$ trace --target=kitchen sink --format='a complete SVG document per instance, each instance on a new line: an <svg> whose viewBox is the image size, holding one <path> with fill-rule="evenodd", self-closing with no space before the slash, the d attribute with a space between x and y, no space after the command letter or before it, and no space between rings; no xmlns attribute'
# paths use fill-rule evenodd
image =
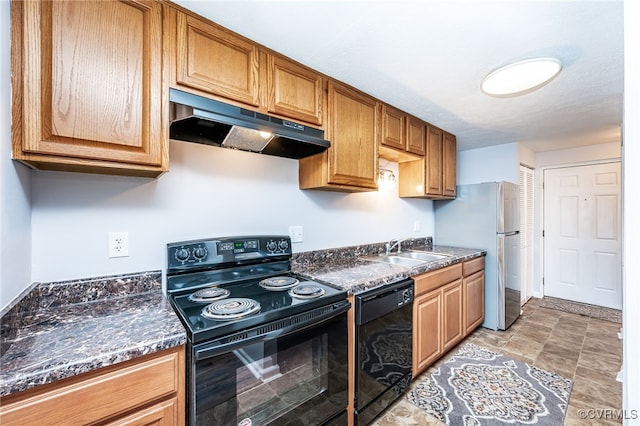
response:
<svg viewBox="0 0 640 426"><path fill-rule="evenodd" d="M433 262L453 256L448 254L416 251L404 251L406 252L386 254L367 256L360 257L360 259L371 261L404 266L408 266L410 267L423 265L426 263Z"/></svg>
<svg viewBox="0 0 640 426"><path fill-rule="evenodd" d="M451 257L451 255L447 254L427 252L415 251L407 251L405 252L397 253L394 255L402 258L406 258L419 260L429 262L435 261Z"/></svg>
<svg viewBox="0 0 640 426"><path fill-rule="evenodd" d="M371 261L398 265L411 267L423 265L426 261L421 260L398 256L394 254L387 255L383 254L384 255L361 256L360 259Z"/></svg>

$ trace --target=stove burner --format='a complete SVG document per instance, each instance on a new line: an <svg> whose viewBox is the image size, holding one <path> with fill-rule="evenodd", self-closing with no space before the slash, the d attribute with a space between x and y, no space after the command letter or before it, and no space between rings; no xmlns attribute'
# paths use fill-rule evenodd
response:
<svg viewBox="0 0 640 426"><path fill-rule="evenodd" d="M217 287L209 287L197 291L191 294L189 297L190 300L196 302L210 302L226 298L231 294L229 290Z"/></svg>
<svg viewBox="0 0 640 426"><path fill-rule="evenodd" d="M211 303L204 308L202 312L202 315L209 319L228 320L240 318L254 313L260 310L260 303L252 299L244 298L230 298Z"/></svg>
<svg viewBox="0 0 640 426"><path fill-rule="evenodd" d="M289 289L298 285L299 281L295 278L283 276L279 276L277 277L273 277L262 280L259 284L262 288L273 291L280 291L284 290Z"/></svg>
<svg viewBox="0 0 640 426"><path fill-rule="evenodd" d="M319 297L325 294L325 290L315 284L303 282L297 286L289 290L289 295L295 298L307 299Z"/></svg>

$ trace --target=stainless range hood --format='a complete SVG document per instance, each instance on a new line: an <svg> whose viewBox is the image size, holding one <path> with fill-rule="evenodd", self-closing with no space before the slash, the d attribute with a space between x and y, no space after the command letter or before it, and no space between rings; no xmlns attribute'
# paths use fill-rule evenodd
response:
<svg viewBox="0 0 640 426"><path fill-rule="evenodd" d="M261 153L275 156L298 159L323 152L330 146L330 142L324 139L324 132L318 129L256 112L175 89L170 89L170 100L172 108L172 121L170 127L170 138L173 139Z"/></svg>

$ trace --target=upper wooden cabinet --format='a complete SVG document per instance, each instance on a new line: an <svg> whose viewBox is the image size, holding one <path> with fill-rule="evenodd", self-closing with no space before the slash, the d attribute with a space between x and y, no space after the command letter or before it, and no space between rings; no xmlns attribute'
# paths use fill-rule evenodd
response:
<svg viewBox="0 0 640 426"><path fill-rule="evenodd" d="M424 158L416 161L407 161L399 164L399 197L419 197L439 199L455 198L456 194L456 140L455 136L431 125L426 125L426 149Z"/></svg>
<svg viewBox="0 0 640 426"><path fill-rule="evenodd" d="M384 146L396 149L402 151L406 151L406 141L407 137L406 132L406 126L407 118L405 113L397 109L383 103L382 108L382 131L381 144Z"/></svg>
<svg viewBox="0 0 640 426"><path fill-rule="evenodd" d="M102 2L56 1L29 1L12 3L12 46L13 158L39 169L91 172L155 177L168 169L168 113L164 97L167 93L163 84L162 43L162 8L159 2L139 0Z"/></svg>
<svg viewBox="0 0 640 426"><path fill-rule="evenodd" d="M425 153L426 125L423 121L413 117L408 117L407 122L407 140L406 151L418 155L423 156Z"/></svg>
<svg viewBox="0 0 640 426"><path fill-rule="evenodd" d="M417 160L424 154L425 148L425 131L426 123L399 110L386 104L382 104L382 133L380 143L380 157L393 161L400 162Z"/></svg>
<svg viewBox="0 0 640 426"><path fill-rule="evenodd" d="M426 160L425 181L425 189L426 195L436 198L455 198L456 194L456 140L455 136L432 125L427 125L427 151L425 156Z"/></svg>
<svg viewBox="0 0 640 426"><path fill-rule="evenodd" d="M208 94L254 106L260 106L260 54L258 45L242 38L218 26L168 7L169 25L174 24L176 29L170 33L176 35L172 45L175 61L175 68L172 74L172 86L183 89L194 89L202 95Z"/></svg>
<svg viewBox="0 0 640 426"><path fill-rule="evenodd" d="M429 125L427 129L426 156L425 183L425 194L432 195L438 196L442 195L443 187L443 131L437 127Z"/></svg>
<svg viewBox="0 0 640 426"><path fill-rule="evenodd" d="M277 114L321 126L323 122L324 79L321 75L282 57L274 54L269 54L267 71L268 75L268 111Z"/></svg>
<svg viewBox="0 0 640 426"><path fill-rule="evenodd" d="M443 159L442 163L443 173L443 191L442 193L443 197L456 198L456 166L457 150L456 137L448 132L444 132L443 139Z"/></svg>
<svg viewBox="0 0 640 426"><path fill-rule="evenodd" d="M318 126L323 125L324 87L324 77L312 70L267 49L220 26L167 5L166 10L166 24L169 41L167 61L171 70L171 86L225 102L238 103L257 111L267 113Z"/></svg>
<svg viewBox="0 0 640 426"><path fill-rule="evenodd" d="M375 99L348 86L329 80L328 85L328 121L326 125L327 132L326 136L331 142L331 147L323 153L299 160L299 180L301 189L330 189L344 191L369 191L377 189L378 166L378 148L380 106Z"/></svg>

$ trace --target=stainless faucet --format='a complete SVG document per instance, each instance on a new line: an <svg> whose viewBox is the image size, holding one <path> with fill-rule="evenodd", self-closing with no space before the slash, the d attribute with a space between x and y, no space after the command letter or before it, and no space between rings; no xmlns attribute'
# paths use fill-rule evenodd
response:
<svg viewBox="0 0 640 426"><path fill-rule="evenodd" d="M398 239L394 238L385 244L386 251L386 255L387 255L391 254L392 250L397 246L397 253L401 253L401 243L407 240L405 239Z"/></svg>

